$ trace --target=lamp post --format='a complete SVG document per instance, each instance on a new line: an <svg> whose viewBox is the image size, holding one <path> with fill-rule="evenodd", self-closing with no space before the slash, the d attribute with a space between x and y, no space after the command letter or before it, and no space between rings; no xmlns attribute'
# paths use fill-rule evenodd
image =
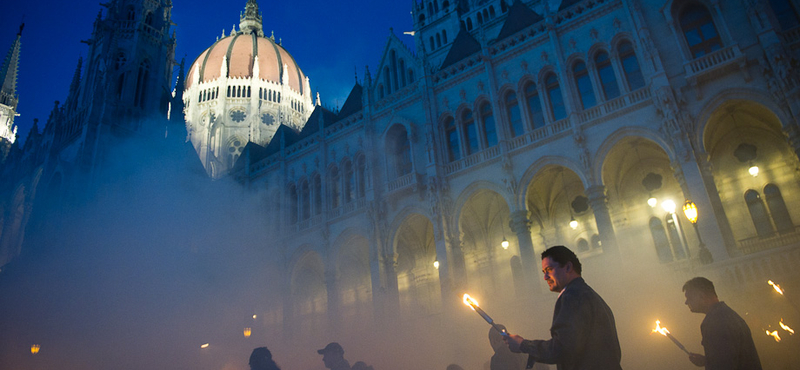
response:
<svg viewBox="0 0 800 370"><path fill-rule="evenodd" d="M687 218L692 224L695 230L698 239L699 245L699 256L701 264L709 264L713 262L713 256L707 248L702 240L697 224L698 216L698 211L697 207L695 203L688 199L684 203L683 209L684 213Z"/></svg>

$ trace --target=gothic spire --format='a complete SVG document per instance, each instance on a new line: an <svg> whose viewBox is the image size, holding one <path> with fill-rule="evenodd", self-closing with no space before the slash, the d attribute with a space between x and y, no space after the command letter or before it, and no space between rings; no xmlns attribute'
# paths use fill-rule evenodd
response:
<svg viewBox="0 0 800 370"><path fill-rule="evenodd" d="M243 13L240 13L240 31L241 31L247 34L254 33L262 37L264 36L263 32L262 15L260 11L256 0L248 0Z"/></svg>
<svg viewBox="0 0 800 370"><path fill-rule="evenodd" d="M21 36L24 26L24 22L20 26L19 31L15 40L12 44L0 68L0 80L2 83L2 87L0 87L0 103L11 106L11 100L16 100L16 90L18 67L21 44Z"/></svg>
<svg viewBox="0 0 800 370"><path fill-rule="evenodd" d="M80 88L81 75L82 69L82 57L79 58L73 77L70 87L66 105L70 109L75 109L77 106L78 96Z"/></svg>

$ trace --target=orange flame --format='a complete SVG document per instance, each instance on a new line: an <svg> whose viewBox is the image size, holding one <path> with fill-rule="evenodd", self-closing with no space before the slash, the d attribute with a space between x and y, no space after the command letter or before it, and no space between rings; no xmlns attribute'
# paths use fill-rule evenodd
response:
<svg viewBox="0 0 800 370"><path fill-rule="evenodd" d="M782 318L779 324L780 324L781 328L790 333L790 335L792 335L794 334L794 330L788 326L783 323Z"/></svg>
<svg viewBox="0 0 800 370"><path fill-rule="evenodd" d="M468 295L469 294L464 294L463 298L463 302L467 305L474 310L475 310L475 307L479 307L479 305L477 301L473 298Z"/></svg>
<svg viewBox="0 0 800 370"><path fill-rule="evenodd" d="M773 287L779 294L783 295L784 293L785 292L781 289L780 285L774 283L773 281L769 280L768 283L769 285L773 286Z"/></svg>
<svg viewBox="0 0 800 370"><path fill-rule="evenodd" d="M780 336L778 334L777 330L775 331L770 332L769 330L765 330L766 334L774 338L776 342L780 342L781 340Z"/></svg>
<svg viewBox="0 0 800 370"><path fill-rule="evenodd" d="M656 320L656 328L652 330L652 333L656 333L657 332L665 336L670 333L667 329L666 327L661 327L660 324L660 320Z"/></svg>

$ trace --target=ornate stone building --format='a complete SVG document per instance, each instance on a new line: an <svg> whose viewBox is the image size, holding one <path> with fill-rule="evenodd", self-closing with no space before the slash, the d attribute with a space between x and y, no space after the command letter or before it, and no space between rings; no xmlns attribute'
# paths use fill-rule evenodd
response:
<svg viewBox="0 0 800 370"><path fill-rule="evenodd" d="M235 178L268 199L265 207L273 218L264 234L285 236L273 242L283 247L284 298L272 308L272 329L303 339L325 329L358 328L367 322L397 319L404 328L440 328L451 317L458 293L468 291L512 312L549 312L536 256L548 246L562 244L574 249L597 281L614 284L614 269L627 269L620 291L606 293L611 301L628 308L624 290L641 291L641 300L657 299L657 291L642 292L628 273L669 276L663 288L679 290L683 280L702 274L718 282L721 291L753 292L772 275L797 285L799 277L788 267L800 262L799 203L800 106L797 68L800 25L797 2L688 0L452 1L413 1L415 55L391 32L376 72L366 71L339 113L317 107L301 130L282 125L268 145L248 144L233 170ZM650 313L638 312L619 321L620 332L636 332L635 322ZM639 354L644 344L623 340L624 350ZM683 213L685 204L698 210L694 225ZM650 367L633 356L626 367ZM548 317L539 317L537 322L546 328Z"/></svg>
<svg viewBox="0 0 800 370"><path fill-rule="evenodd" d="M18 97L16 93L17 75L18 66L21 47L21 37L24 24L22 24L15 40L11 46L0 68L0 81L2 84L0 87L0 154L4 160L11 145L16 141L17 127L14 123L15 118L18 114L17 111Z"/></svg>

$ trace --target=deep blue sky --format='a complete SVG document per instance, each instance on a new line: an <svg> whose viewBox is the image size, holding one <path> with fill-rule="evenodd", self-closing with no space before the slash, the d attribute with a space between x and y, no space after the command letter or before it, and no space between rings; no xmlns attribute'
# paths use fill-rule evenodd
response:
<svg viewBox="0 0 800 370"><path fill-rule="evenodd" d="M401 34L411 30L411 1L379 1L369 0L282 2L260 0L259 5L263 15L265 34L273 31L310 79L312 90L320 92L323 105L330 107L341 106L354 83L356 69L361 80L366 65L374 75L391 28L413 50L413 37ZM24 14L25 28L22 37L21 63L18 78L17 92L20 100L18 110L21 115L15 121L19 128L20 139L24 141L35 118L39 118L39 128L42 130L55 101L65 101L78 58L87 54L88 47L80 41L91 37L92 24L101 8L98 0L46 1L21 1L3 0L0 10L0 53L4 58L15 37ZM228 34L235 23L238 29L239 12L243 10L247 0L221 1L199 0L173 0L172 20L178 25L172 28L177 32L176 59L186 56L187 69L193 60L216 40L223 30Z"/></svg>

